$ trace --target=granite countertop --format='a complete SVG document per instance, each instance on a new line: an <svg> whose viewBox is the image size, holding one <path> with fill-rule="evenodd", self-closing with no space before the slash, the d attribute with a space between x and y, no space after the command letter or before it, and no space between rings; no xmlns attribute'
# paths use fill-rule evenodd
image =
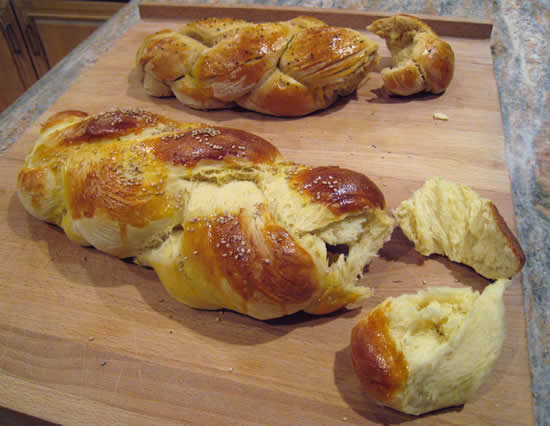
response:
<svg viewBox="0 0 550 426"><path fill-rule="evenodd" d="M252 3L293 6L350 8L381 12L400 12L454 16L475 19L491 19L494 23L491 45L504 129L506 157L510 173L519 238L527 256L527 262L523 270L524 301L528 330L529 354L532 377L532 389L535 420L537 424L547 424L550 420L550 326L547 319L550 308L550 284L546 278L550 271L550 226L550 133L548 124L550 77L548 70L550 59L548 43L550 36L550 4L546 0L310 0L225 0L224 3ZM108 50L112 43L139 21L137 6L141 0L132 0L118 13L34 85L19 99L0 115L0 154L13 142L61 95L82 70L94 63L99 55Z"/></svg>

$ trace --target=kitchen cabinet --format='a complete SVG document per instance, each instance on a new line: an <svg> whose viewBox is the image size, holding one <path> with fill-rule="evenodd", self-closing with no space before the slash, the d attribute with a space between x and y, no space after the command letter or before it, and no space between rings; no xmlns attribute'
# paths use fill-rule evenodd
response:
<svg viewBox="0 0 550 426"><path fill-rule="evenodd" d="M125 2L88 1L28 0L0 0L0 22L2 29L0 40L0 111L4 109L73 49L90 35L123 6Z"/></svg>
<svg viewBox="0 0 550 426"><path fill-rule="evenodd" d="M3 110L18 97L37 80L35 72L16 18L12 8L7 0L0 0L0 25L2 30L0 36L0 112Z"/></svg>

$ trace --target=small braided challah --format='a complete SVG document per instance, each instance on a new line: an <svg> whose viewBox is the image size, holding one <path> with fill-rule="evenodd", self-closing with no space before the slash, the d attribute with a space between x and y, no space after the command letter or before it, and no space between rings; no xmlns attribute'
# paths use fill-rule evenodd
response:
<svg viewBox="0 0 550 426"><path fill-rule="evenodd" d="M375 21L366 28L380 37L384 38L392 56L392 68L384 68L381 73L384 83L384 87L390 92L397 95L407 96L424 91L439 94L446 90L453 78L455 61L454 53L450 45L444 41L426 24L413 16L403 15L397 15Z"/></svg>
<svg viewBox="0 0 550 426"><path fill-rule="evenodd" d="M308 17L299 17L285 22L254 24L249 22L227 18L210 18L189 23L179 31L163 30L147 36L137 53L137 66L141 72L146 93L156 97L176 96L181 103L196 109L215 109L231 107L237 105L250 110L277 116L301 116L328 107L340 96L348 95L355 91L378 60L377 45L359 33L351 29L329 26L316 19Z"/></svg>
<svg viewBox="0 0 550 426"><path fill-rule="evenodd" d="M137 263L154 268L166 288L175 298L192 307L207 309L227 308L261 319L274 318L302 310L315 314L328 313L369 296L370 288L355 285L356 279L392 233L393 221L384 211L384 196L371 180L359 173L336 167L307 167L286 161L274 146L261 138L241 130L197 124L182 124L158 115L137 110L116 110L93 116L77 111L61 112L51 117L42 127L40 136L18 175L18 194L25 208L37 218L61 226L70 239L122 258L134 258Z"/></svg>

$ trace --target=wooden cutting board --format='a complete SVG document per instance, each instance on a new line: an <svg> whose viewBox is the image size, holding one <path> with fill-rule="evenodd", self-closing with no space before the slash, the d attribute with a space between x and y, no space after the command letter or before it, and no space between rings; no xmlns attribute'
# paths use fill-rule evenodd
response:
<svg viewBox="0 0 550 426"><path fill-rule="evenodd" d="M183 6L167 8L142 5L143 19L77 80L0 159L1 220L0 281L0 405L56 422L156 424L180 422L207 423L280 423L297 424L418 422L444 424L529 424L533 422L521 281L518 276L505 295L508 335L495 369L472 400L463 407L445 410L417 418L374 405L361 390L350 363L349 339L351 327L382 299L437 285L470 286L481 291L488 282L470 269L437 256L425 258L416 253L397 228L361 282L376 290L363 308L320 317L301 314L263 322L230 312L198 311L177 303L168 295L153 272L70 242L59 229L34 219L24 211L15 193L16 173L47 116L63 109L79 109L94 114L116 106L148 109L181 121L198 121L244 129L270 140L290 159L312 165L340 165L369 175L384 191L389 208L395 207L434 174L463 183L494 201L509 224L515 224L497 93L490 52L490 24L433 18L429 21L451 43L456 55L456 74L451 86L442 96L417 96L406 99L382 97L371 99L365 87L326 110L303 118L283 119L240 110L201 112L189 109L172 99L147 98L133 70L135 53L145 35L162 28L178 28L185 18L213 15L276 20L310 12L330 23L362 29L377 16L359 12L248 7ZM380 45L383 65L389 63L389 53L380 39L372 36ZM434 121L433 112L447 113L449 121Z"/></svg>

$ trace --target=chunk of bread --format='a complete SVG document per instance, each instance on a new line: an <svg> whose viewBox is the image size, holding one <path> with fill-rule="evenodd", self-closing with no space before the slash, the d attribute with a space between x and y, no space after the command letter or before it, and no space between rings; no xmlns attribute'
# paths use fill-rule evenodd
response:
<svg viewBox="0 0 550 426"><path fill-rule="evenodd" d="M407 96L424 91L437 94L442 92L449 86L454 74L454 53L450 45L444 41L426 24L413 16L403 15L396 15L391 17L377 20L366 28L384 39L392 56L392 68L383 68L382 73L385 88L390 92L397 95Z"/></svg>
<svg viewBox="0 0 550 426"><path fill-rule="evenodd" d="M351 333L351 350L354 369L363 387L371 398L381 404L409 414L419 415L434 410L462 404L470 399L489 374L500 353L505 335L505 308L502 295L511 281L499 280L485 288L482 294L467 288L435 287L420 291L416 294L387 299L356 324Z"/></svg>
<svg viewBox="0 0 550 426"><path fill-rule="evenodd" d="M137 263L154 268L167 290L177 299L190 306L205 309L227 308L261 319L275 318L302 310L315 314L325 314L366 298L372 292L367 286L355 285L364 268L391 235L394 221L386 212L384 196L377 186L363 174L337 167L308 167L290 162L269 142L246 131L197 123L180 123L159 115L139 110L115 110L91 116L80 111L65 111L52 116L42 127L40 136L19 172L17 188L22 205L35 217L62 227L70 239L122 258L134 258Z"/></svg>
<svg viewBox="0 0 550 426"><path fill-rule="evenodd" d="M444 255L454 261L468 265L488 279L508 278L520 271L525 262L525 256L519 243L492 202L484 198L466 186L436 177L429 180L407 200L402 202L398 208L393 210L393 214L404 233L415 245L415 249L423 255L438 254Z"/></svg>

